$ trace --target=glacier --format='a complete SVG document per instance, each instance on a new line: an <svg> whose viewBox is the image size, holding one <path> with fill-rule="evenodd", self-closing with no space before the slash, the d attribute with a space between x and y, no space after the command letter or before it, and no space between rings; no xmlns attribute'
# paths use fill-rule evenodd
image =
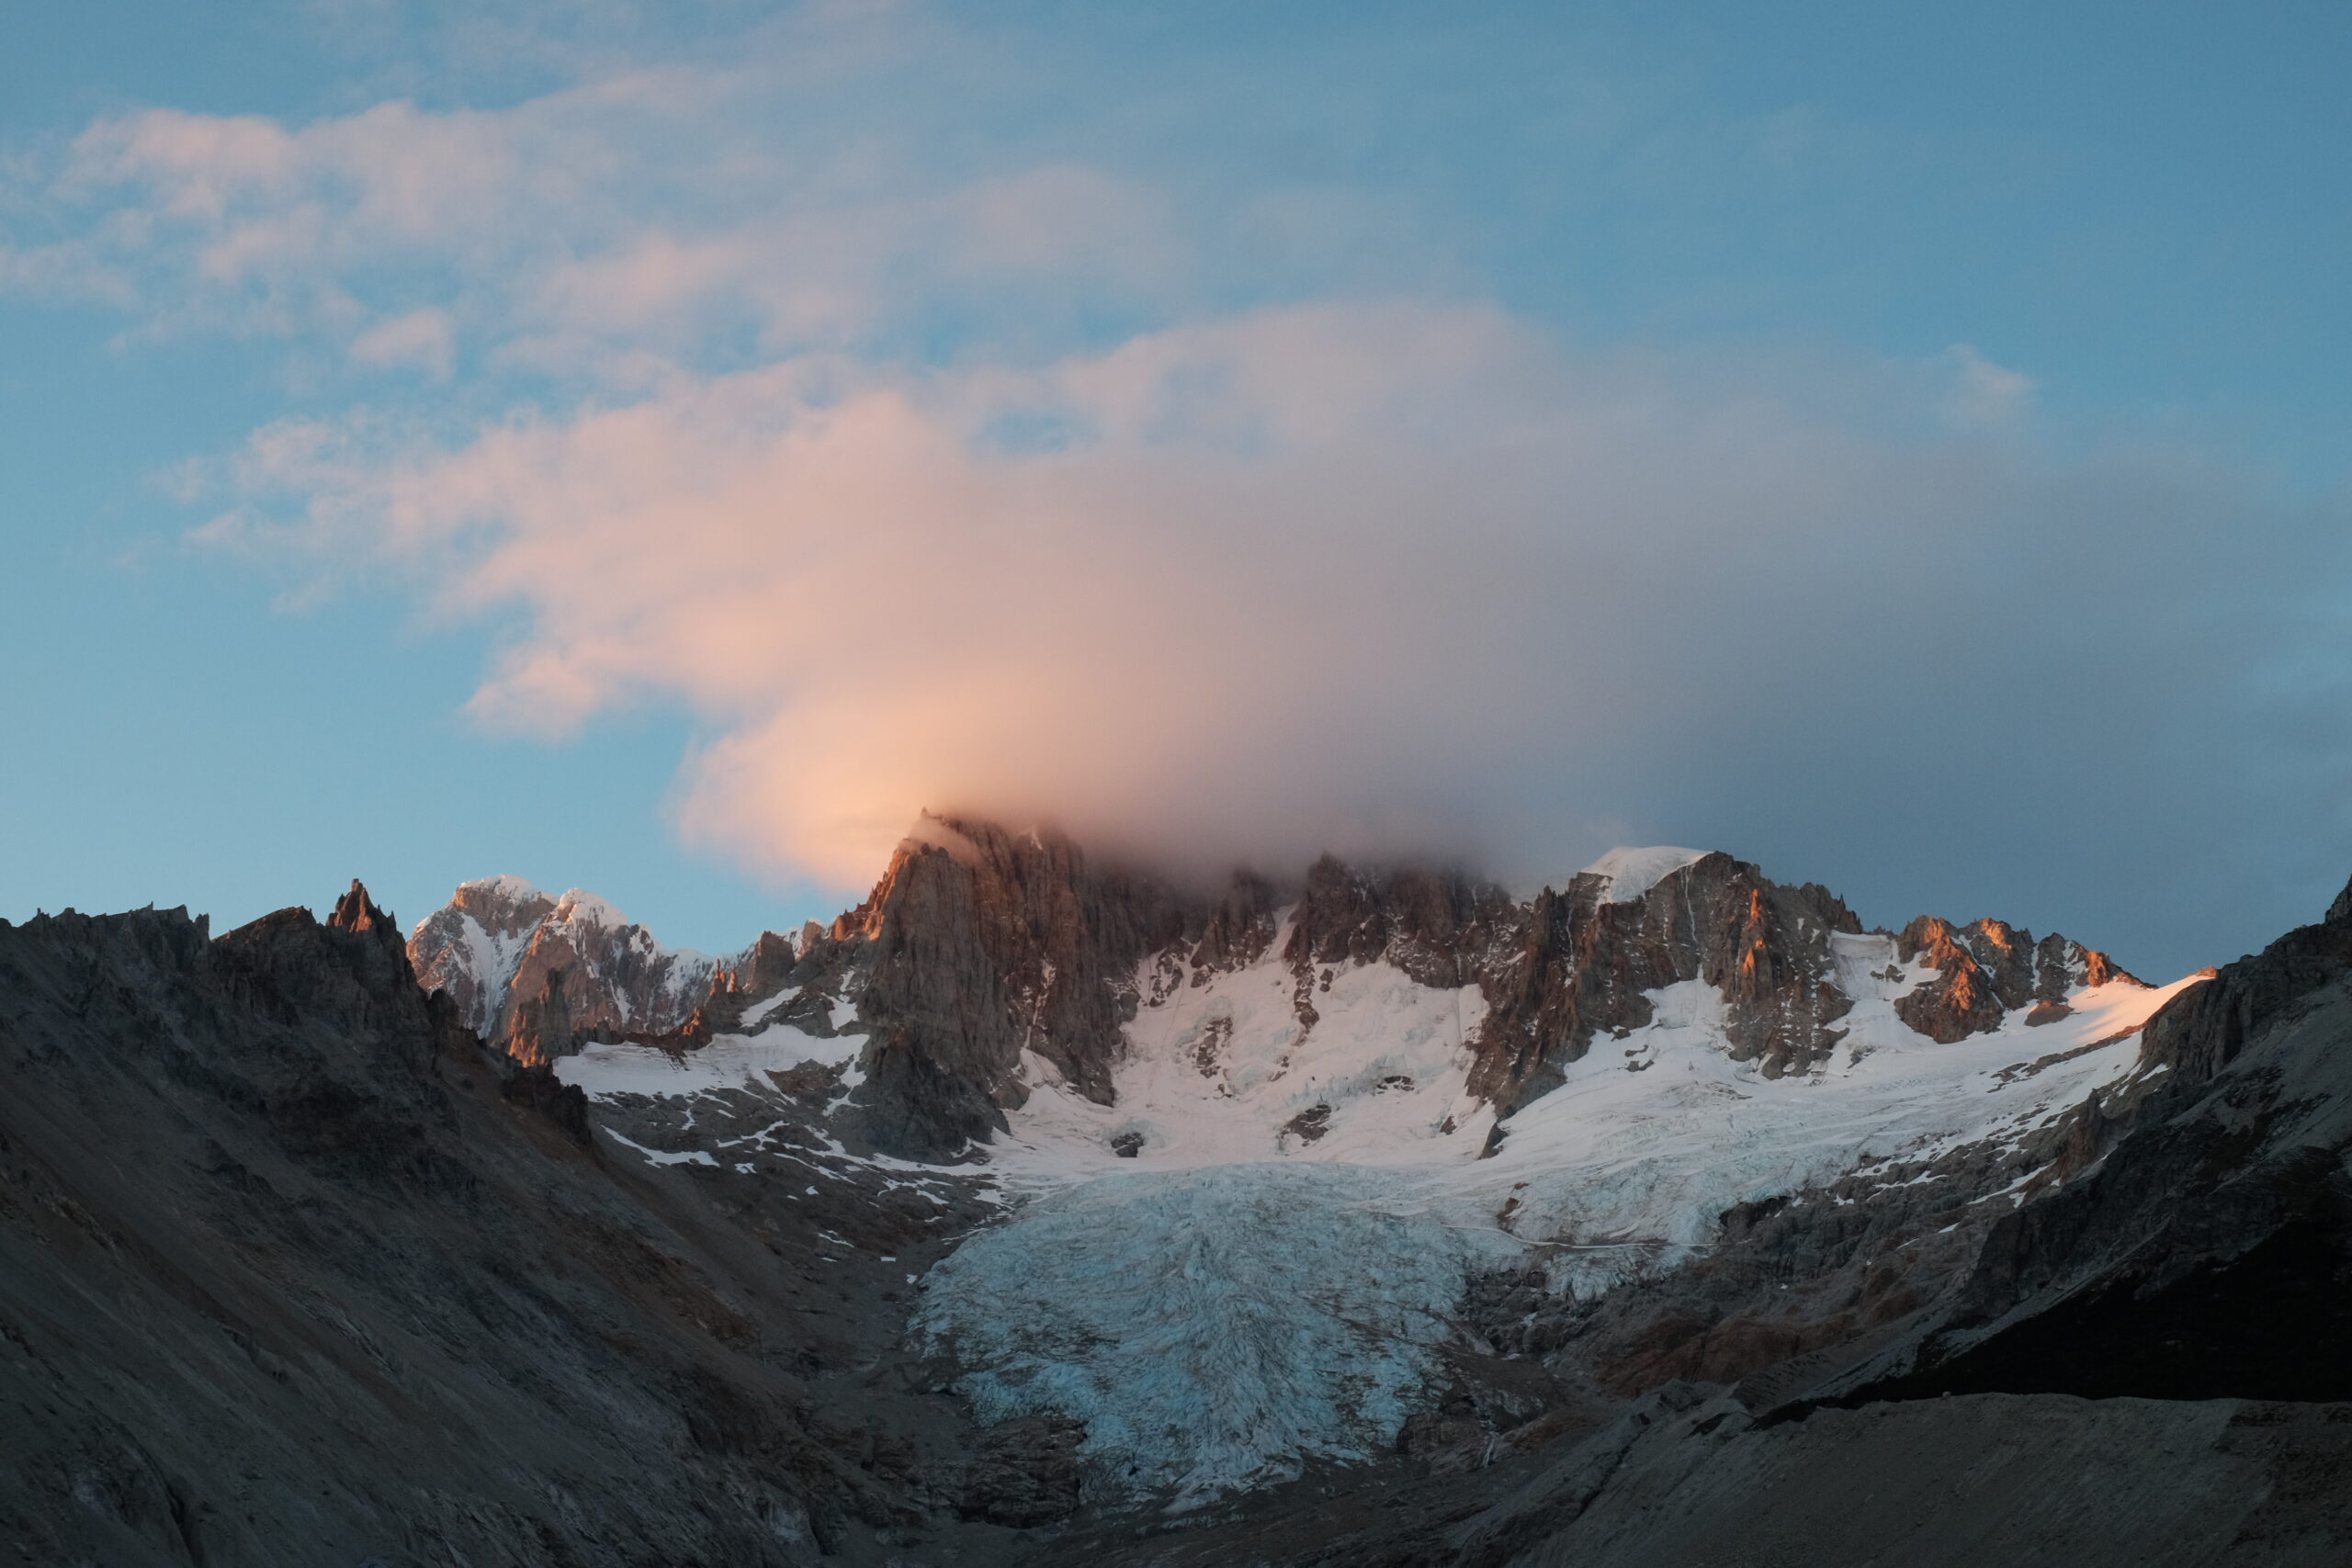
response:
<svg viewBox="0 0 2352 1568"><path fill-rule="evenodd" d="M1390 1446L1432 1371L1434 1352L1456 1333L1449 1318L1471 1267L1517 1251L1494 1230L1451 1225L1389 1173L1353 1165L1261 1163L1108 1176L1033 1201L1010 1224L980 1232L928 1275L917 1325L933 1349L952 1347L964 1370L956 1386L983 1423L1055 1412L1086 1423L1081 1457L1117 1491L1170 1494L1179 1511L1225 1492L1296 1477L1305 1460L1362 1461Z"/></svg>

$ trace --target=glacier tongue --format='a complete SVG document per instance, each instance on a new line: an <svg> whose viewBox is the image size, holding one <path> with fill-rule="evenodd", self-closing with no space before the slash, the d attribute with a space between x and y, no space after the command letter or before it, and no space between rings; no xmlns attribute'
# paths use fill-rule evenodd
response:
<svg viewBox="0 0 2352 1568"><path fill-rule="evenodd" d="M1447 1320L1474 1263L1515 1255L1519 1245L1495 1232L1456 1228L1424 1212L1397 1175L1356 1166L1262 1163L1107 1176L1035 1201L1011 1224L978 1233L929 1275L918 1326L934 1345L951 1342L965 1371L958 1386L984 1424L1053 1411L1086 1423L1082 1455L1118 1490L1174 1493L1178 1509L1224 1492L1296 1476L1303 1459L1363 1460L1390 1446L1452 1330Z"/></svg>

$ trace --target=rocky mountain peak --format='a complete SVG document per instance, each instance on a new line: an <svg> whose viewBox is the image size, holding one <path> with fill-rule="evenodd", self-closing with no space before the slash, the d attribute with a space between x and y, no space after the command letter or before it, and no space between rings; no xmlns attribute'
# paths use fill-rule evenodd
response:
<svg viewBox="0 0 2352 1568"><path fill-rule="evenodd" d="M2339 892L2327 909L2324 918L2324 923L2333 926L2352 924L2352 882L2348 882L2344 889Z"/></svg>
<svg viewBox="0 0 2352 1568"><path fill-rule="evenodd" d="M1611 850L1577 875L1598 879L1597 899L1603 902L1623 903L1637 901L1660 881L1703 859L1707 852L1672 846L1621 846Z"/></svg>
<svg viewBox="0 0 2352 1568"><path fill-rule="evenodd" d="M417 926L407 942L410 958L425 987L447 992L460 1018L479 1033L524 1063L543 1063L571 1051L594 1033L653 1035L677 1031L685 1025L707 995L720 964L703 954L666 948L607 901L581 888L552 897L519 877L502 875L462 884L447 905Z"/></svg>
<svg viewBox="0 0 2352 1568"><path fill-rule="evenodd" d="M858 1014L873 1034L861 1102L877 1144L906 1148L957 1148L1002 1126L1001 1108L1022 1102L1022 1058L1035 1055L1083 1094L1107 1098L1122 1026L1133 1013L1137 966L1147 953L1204 927L1168 888L1147 877L1093 864L1069 839L1043 830L1014 832L991 823L925 814L899 847L872 896L832 927L835 941L857 943Z"/></svg>
<svg viewBox="0 0 2352 1568"><path fill-rule="evenodd" d="M502 874L462 883L453 893L451 905L467 912L488 930L526 931L550 916L557 901L520 876Z"/></svg>
<svg viewBox="0 0 2352 1568"><path fill-rule="evenodd" d="M1326 854L1312 866L1292 911L1292 924L1283 956L1295 967L1387 962L1426 986L1458 987L1474 982L1486 965L1498 958L1504 927L1513 924L1517 905L1502 887L1460 871L1412 866L1360 872Z"/></svg>
<svg viewBox="0 0 2352 1568"><path fill-rule="evenodd" d="M375 933L397 945L402 944L396 923L389 914L375 905L359 880L354 879L349 888L337 901L327 922L329 929L360 934Z"/></svg>
<svg viewBox="0 0 2352 1568"><path fill-rule="evenodd" d="M548 923L584 929L643 931L643 928L632 926L616 908L608 901L583 889L571 888L560 897L547 919Z"/></svg>
<svg viewBox="0 0 2352 1568"><path fill-rule="evenodd" d="M929 812L915 821L866 899L823 928L811 923L796 939L766 932L741 953L717 959L667 950L604 899L576 889L554 899L511 876L464 885L449 906L419 926L410 949L425 985L444 988L482 1034L524 1062L549 1061L592 1040L654 1040L689 1050L752 1016L829 1037L846 1025L867 1033L850 1110L865 1141L888 1152L939 1158L994 1137L1041 1080L1109 1107L1137 1010L1265 964L1302 1049L1317 1036L1340 977L1379 965L1419 987L1477 993L1465 1041L1469 1093L1505 1118L1554 1088L1598 1039L1647 1027L1661 990L1697 982L1722 998L1724 1050L1770 1078L1818 1070L1840 1043L1856 998L1898 985L1894 1011L1912 1031L1943 1043L1997 1030L2021 1007L2038 1022L2065 1016L2070 995L2125 976L2101 953L1988 919L1960 926L1928 916L1872 938L1841 899L1816 884L1780 885L1733 855L1673 847L1618 848L1557 886L1522 897L1458 867L1352 865L1327 853L1291 881L1241 869L1221 887L1204 887L1092 858L1063 834Z"/></svg>
<svg viewBox="0 0 2352 1568"><path fill-rule="evenodd" d="M1804 1070L1826 1055L1843 1035L1835 1023L1852 1005L1838 985L1832 936L1860 934L1857 918L1823 887L1773 884L1756 867L1718 852L1620 850L1573 879L1566 892L1547 888L1527 907L1517 953L1486 980L1490 1008L1473 1089L1500 1107L1513 1109L1554 1088L1564 1066L1582 1057L1596 1034L1629 1031L1651 1021L1650 992L1686 981L1702 981L1722 992L1730 1007L1725 1033L1736 1060L1755 1060L1769 1077Z"/></svg>
<svg viewBox="0 0 2352 1568"><path fill-rule="evenodd" d="M2143 985L2105 955L2054 932L2036 942L2029 931L1984 918L1958 929L1939 918L1921 916L1908 923L1897 938L1897 955L1905 963L1920 962L1939 972L1939 977L1896 1000L1897 1014L1916 1031L1943 1043L1999 1029L2007 1012L2030 1008L2029 1022L2047 1022L2066 1015L2067 998L2075 990L2119 982Z"/></svg>

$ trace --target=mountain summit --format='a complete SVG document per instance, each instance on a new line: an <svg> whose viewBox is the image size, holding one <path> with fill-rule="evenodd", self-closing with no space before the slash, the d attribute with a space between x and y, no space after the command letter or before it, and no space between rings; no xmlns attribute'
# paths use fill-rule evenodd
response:
<svg viewBox="0 0 2352 1568"><path fill-rule="evenodd" d="M722 960L668 949L590 894L551 897L510 876L471 883L414 931L409 952L424 984L447 990L470 1025L524 1062L552 1062L598 1042L703 1043L719 1018L788 997L766 1016L830 1036L853 1017L868 1035L859 1130L877 1149L914 1157L951 1157L1001 1134L1043 1075L1091 1103L1115 1107L1137 1029L1196 993L1250 1002L1216 1014L1198 1065L1280 1035L1274 1054L1306 1060L1343 1035L1351 1050L1385 1027L1378 1008L1328 1022L1333 991L1387 975L1446 1002L1459 1055L1459 1100L1433 1120L1485 1133L1555 1089L1601 1037L1623 1038L1652 1021L1662 988L1697 981L1722 998L1721 1049L1769 1079L1823 1071L1852 1032L1857 1003L1886 1001L1910 1032L1944 1044L2068 1017L2079 993L2142 986L2098 951L1985 919L1962 926L1924 916L1896 932L1868 932L1838 898L1815 885L1782 886L1723 852L1626 848L1525 897L1463 872L1418 867L1355 868L1327 856L1286 880L1243 872L1207 894L1125 867L1099 867L1066 839L926 815L859 908L790 938L772 933ZM1305 1105L1317 1137L1346 1124L1347 1104ZM1268 986L1283 994L1272 1013L1259 1004Z"/></svg>

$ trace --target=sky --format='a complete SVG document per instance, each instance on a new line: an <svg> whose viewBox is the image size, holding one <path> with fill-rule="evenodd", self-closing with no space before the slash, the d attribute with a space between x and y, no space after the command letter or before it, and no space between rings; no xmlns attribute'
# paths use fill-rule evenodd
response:
<svg viewBox="0 0 2352 1568"><path fill-rule="evenodd" d="M2156 979L2245 953L2320 910L2352 869L2352 690L2351 277L2352 14L2340 6L1052 5L296 1L208 6L97 2L12 13L0 76L0 914L187 903L224 927L361 879L410 921L478 874L594 889L671 942L718 952L854 903L922 807L1054 821L1089 843L1193 870L1343 854L1466 859L1507 878L1559 877L1618 841L1712 846L1841 892L1869 923L1990 915L2075 936Z"/></svg>

